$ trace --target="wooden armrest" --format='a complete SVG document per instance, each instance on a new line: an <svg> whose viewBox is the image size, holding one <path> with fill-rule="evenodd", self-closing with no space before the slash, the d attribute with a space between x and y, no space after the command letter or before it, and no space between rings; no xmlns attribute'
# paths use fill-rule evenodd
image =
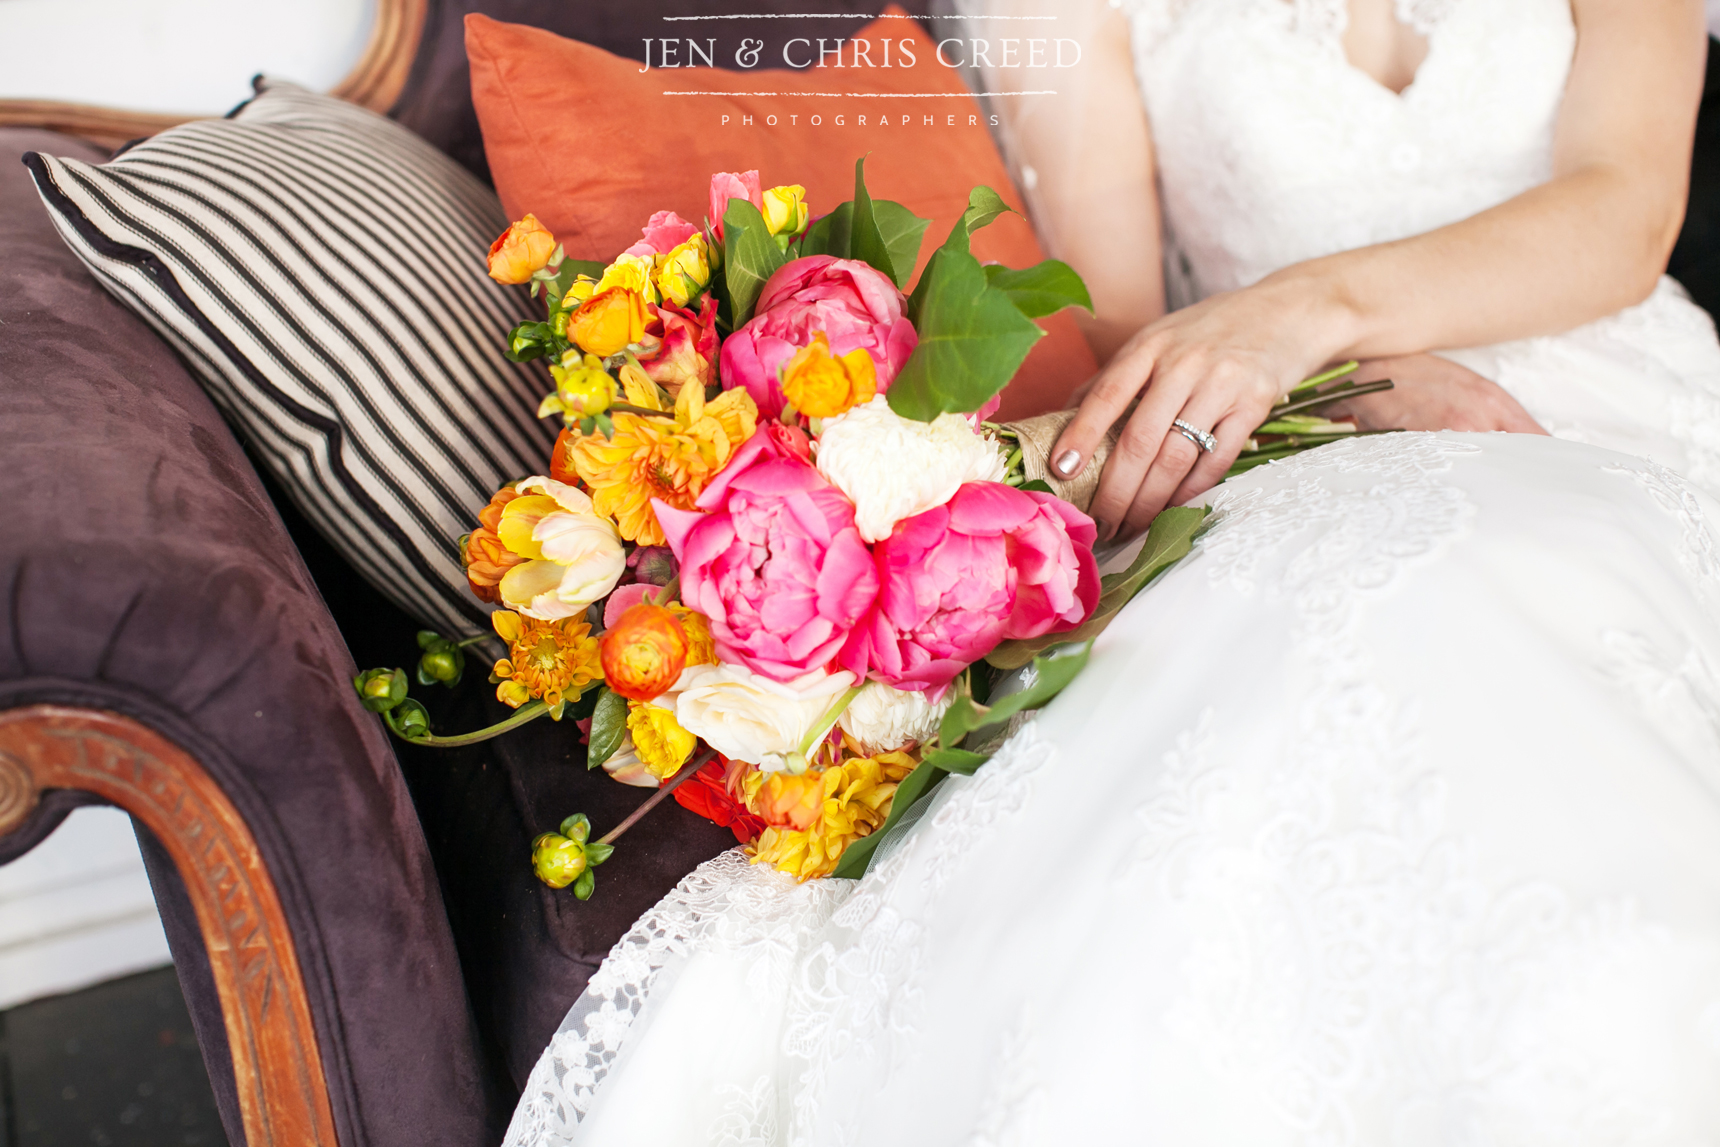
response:
<svg viewBox="0 0 1720 1147"><path fill-rule="evenodd" d="M193 903L219 995L246 1137L250 1147L337 1147L327 1087L297 956L277 892L251 832L226 795L192 756L136 720L100 710L40 705L0 712L0 838L24 824L45 789L74 789L94 794L127 811L150 829L172 857Z"/></svg>

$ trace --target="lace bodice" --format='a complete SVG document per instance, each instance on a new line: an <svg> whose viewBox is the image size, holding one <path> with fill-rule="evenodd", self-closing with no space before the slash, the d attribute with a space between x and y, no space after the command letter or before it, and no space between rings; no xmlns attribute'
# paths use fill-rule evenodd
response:
<svg viewBox="0 0 1720 1147"><path fill-rule="evenodd" d="M1341 43L1348 15L1346 0L1121 0L1132 21L1138 78L1150 119L1160 168L1161 204L1183 301L1250 284L1278 268L1310 258L1426 232L1493 206L1549 178L1554 123L1573 57L1575 32L1568 0L1397 0L1398 18L1429 37L1428 54L1412 85L1397 95L1348 62Z"/></svg>

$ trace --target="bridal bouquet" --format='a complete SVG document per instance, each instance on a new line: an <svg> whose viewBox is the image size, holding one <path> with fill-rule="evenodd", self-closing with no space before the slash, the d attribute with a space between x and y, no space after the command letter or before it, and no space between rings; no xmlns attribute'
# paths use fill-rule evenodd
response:
<svg viewBox="0 0 1720 1147"><path fill-rule="evenodd" d="M757 172L714 175L703 227L661 210L609 265L572 261L532 215L513 224L488 253L493 278L530 285L545 301L545 319L516 326L506 351L516 361L545 358L556 386L538 412L564 423L545 471L499 489L460 543L472 592L493 606L493 633L507 647L490 677L514 717L479 733L439 737L401 670L369 670L354 684L397 735L426 744L467 744L539 717L583 716L590 767L656 792L635 816L597 840L581 814L533 842L539 877L586 899L617 835L665 794L733 830L755 858L804 879L865 869L868 840L948 772L973 772L1009 716L1044 702L1075 674L1086 654L1039 656L1034 684L988 707L994 672L974 667L1007 643L1046 642L1089 621L1102 600L1091 518L1024 476L1019 449L983 420L1041 332L1033 318L1090 302L1078 276L1056 260L1019 270L981 265L969 252L970 235L1009 209L983 186L909 291L926 219L868 194L860 162L852 200L813 220L801 186L762 188ZM466 645L427 631L416 676L421 685L458 682Z"/></svg>
<svg viewBox="0 0 1720 1147"><path fill-rule="evenodd" d="M506 649L489 676L512 717L479 732L438 736L402 669L371 669L354 680L361 698L400 737L426 745L468 745L540 717L573 717L588 742L588 766L654 792L635 813L597 839L581 813L533 841L533 863L543 881L587 899L617 837L666 796L732 830L754 859L801 878L862 875L879 842L950 773L974 773L1023 715L1052 698L1081 670L1089 641L1131 597L1188 551L1205 509L1163 512L1128 570L1100 579L1094 554L1095 524L1043 470L1043 457L1067 414L1000 427L985 421L1041 331L1033 319L1091 301L1078 275L1055 259L1022 270L978 263L969 237L1010 209L983 186L909 290L927 220L868 194L860 161L852 200L813 220L801 186L762 188L757 172L716 174L703 227L659 210L634 244L606 265L572 260L531 214L510 226L488 252L491 277L543 296L546 318L513 329L505 353L515 361L545 359L555 386L538 411L564 424L545 470L497 490L460 544L471 592L493 606L493 634ZM1295 450L1354 428L1303 417L1325 394L1287 397L1258 452ZM423 631L417 683L457 685L470 644Z"/></svg>

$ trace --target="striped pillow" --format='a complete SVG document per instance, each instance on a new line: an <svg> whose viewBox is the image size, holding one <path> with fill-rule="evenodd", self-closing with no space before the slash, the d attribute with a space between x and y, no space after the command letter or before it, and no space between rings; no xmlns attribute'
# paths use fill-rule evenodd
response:
<svg viewBox="0 0 1720 1147"><path fill-rule="evenodd" d="M25 158L61 235L111 292L155 326L184 355L212 397L309 518L361 574L416 618L444 632L469 635L484 629L487 612L466 588L456 541L499 485L545 468L555 431L533 415L548 381L500 354L509 328L531 315L524 289L500 287L485 275L484 250L508 223L494 194L411 132L366 110L283 83L258 80L258 95L226 118L184 124L134 146L100 167L33 153Z"/></svg>

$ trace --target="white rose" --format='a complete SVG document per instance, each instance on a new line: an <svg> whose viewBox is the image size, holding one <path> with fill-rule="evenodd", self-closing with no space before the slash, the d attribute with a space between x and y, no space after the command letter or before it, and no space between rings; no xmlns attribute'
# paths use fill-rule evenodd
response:
<svg viewBox="0 0 1720 1147"><path fill-rule="evenodd" d="M900 749L912 742L924 742L933 736L954 695L954 690L946 690L944 700L931 703L924 692L898 689L874 680L867 683L852 701L839 720L842 729L860 745L863 752L869 756Z"/></svg>
<svg viewBox="0 0 1720 1147"><path fill-rule="evenodd" d="M521 494L504 508L496 534L509 550L527 559L506 572L498 585L503 604L529 617L549 621L575 616L612 591L625 569L625 551L615 523L595 512L589 496L574 487L542 476L525 479L515 487Z"/></svg>
<svg viewBox="0 0 1720 1147"><path fill-rule="evenodd" d="M852 673L817 670L786 684L770 680L738 664L699 666L686 671L680 683L675 712L681 726L727 757L769 768L782 768L785 756L796 751L813 727L854 680Z"/></svg>
<svg viewBox="0 0 1720 1147"><path fill-rule="evenodd" d="M878 395L866 404L823 422L818 444L817 469L856 505L855 520L860 537L869 543L888 537L898 521L947 503L961 485L971 481L1000 481L1006 476L1006 461L994 440L978 432L964 415L945 413L928 424L900 417L889 408L886 395Z"/></svg>

